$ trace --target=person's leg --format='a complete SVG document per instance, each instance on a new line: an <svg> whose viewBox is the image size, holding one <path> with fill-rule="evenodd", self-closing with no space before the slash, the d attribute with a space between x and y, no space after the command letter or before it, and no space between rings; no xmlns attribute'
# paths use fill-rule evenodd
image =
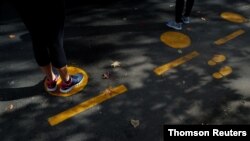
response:
<svg viewBox="0 0 250 141"><path fill-rule="evenodd" d="M48 9L47 10L47 14L46 16L49 22L47 25L50 34L49 35L49 44L48 48L52 64L58 71L63 81L60 90L61 92L66 93L70 91L76 86L82 82L83 78L83 74L80 74L70 75L68 71L67 65L67 61L66 56L64 50L63 44L64 26L64 21L65 17L64 10L64 1L62 0L54 0L52 4L51 2L50 5Z"/></svg>
<svg viewBox="0 0 250 141"><path fill-rule="evenodd" d="M55 74L53 73L49 55L48 51L46 47L47 45L46 43L46 38L43 38L45 41L41 41L40 38L42 38L42 37L43 32L40 31L42 31L39 27L40 22L37 22L37 19L33 19L36 18L33 16L34 8L24 4L23 4L17 1L13 1L13 3L22 19L31 36L33 48L35 59L37 63L40 67L42 71L46 76L46 78L50 80L54 80L55 78Z"/></svg>
<svg viewBox="0 0 250 141"><path fill-rule="evenodd" d="M187 0L186 5L186 7L184 15L185 17L189 17L191 14L192 9L194 4L194 0Z"/></svg>
<svg viewBox="0 0 250 141"><path fill-rule="evenodd" d="M175 20L173 21L169 21L165 24L169 27L177 30L181 30L182 28L182 15L184 8L184 0L176 0L175 11Z"/></svg>
<svg viewBox="0 0 250 141"><path fill-rule="evenodd" d="M33 2L29 5L26 5L25 0L24 2L16 0L11 0L12 3L16 8L21 17L31 36L33 46L33 50L36 62L41 69L44 74L45 74L46 78L45 77L46 85L46 89L49 91L55 91L57 88L56 81L58 80L58 76L55 75L52 69L49 53L47 49L48 44L46 36L47 32L44 31L43 27L40 27L42 26L45 19L38 14L40 13L36 11L36 7Z"/></svg>
<svg viewBox="0 0 250 141"><path fill-rule="evenodd" d="M67 69L67 61L66 56L63 45L64 31L64 21L65 17L64 8L64 0L55 0L49 4L51 5L47 7L47 10L45 14L46 15L46 19L51 22L46 24L46 27L49 33L47 36L48 36L48 40L49 44L48 49L51 62L53 67L55 67L59 73L63 81L66 82L70 80L70 76Z"/></svg>
<svg viewBox="0 0 250 141"><path fill-rule="evenodd" d="M70 80L70 76L67 69L67 65L63 67L57 69L61 77L64 82L68 82Z"/></svg>
<svg viewBox="0 0 250 141"><path fill-rule="evenodd" d="M175 19L176 23L181 23L182 21L182 16L184 9L184 0L176 0L175 13Z"/></svg>
<svg viewBox="0 0 250 141"><path fill-rule="evenodd" d="M58 33L58 35L56 35L56 37L51 43L48 49L49 51L50 59L51 57L52 66L56 68L58 71L63 81L68 81L70 77L67 68L67 61L65 52L63 46L63 27L58 30L54 30L54 32L52 28L52 30L54 33ZM63 20L62 23L60 24L63 24ZM54 38L53 36L52 39Z"/></svg>
<svg viewBox="0 0 250 141"><path fill-rule="evenodd" d="M62 92L68 92L75 86L82 82L83 78L83 74L78 74L70 76L68 72L67 67L66 57L63 46L64 20L64 0L44 1L36 1L29 5L26 5L20 1L14 0L14 3L20 14L24 22L30 33L32 39L34 55L37 63L46 76L47 91L55 91L57 87L56 82L58 79L57 75L55 75L52 69L52 66L57 69L63 81L63 88ZM43 11L45 7L46 11Z"/></svg>
<svg viewBox="0 0 250 141"><path fill-rule="evenodd" d="M58 20L62 22L60 23L59 23L54 27L51 29L51 35L55 34L55 36L50 38L53 40L51 41L48 49L49 51L51 60L53 67L55 67L58 71L63 81L68 81L70 77L67 68L67 60L65 52L63 46L63 31L64 33L63 27L64 21L62 20ZM58 26L58 30L57 28Z"/></svg>
<svg viewBox="0 0 250 141"><path fill-rule="evenodd" d="M50 81L52 81L56 79L56 75L54 74L52 65L51 64L44 66L40 66L40 67L42 71L46 76L46 78Z"/></svg>

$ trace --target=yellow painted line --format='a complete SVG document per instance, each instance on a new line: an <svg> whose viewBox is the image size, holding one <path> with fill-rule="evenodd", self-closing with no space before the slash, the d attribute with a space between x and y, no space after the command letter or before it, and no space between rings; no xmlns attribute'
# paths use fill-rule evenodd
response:
<svg viewBox="0 0 250 141"><path fill-rule="evenodd" d="M78 105L65 111L58 114L54 116L49 118L48 121L51 126L54 126L74 116L91 108L101 103L118 95L122 94L127 91L127 89L124 85L120 85L120 86L114 88L110 88L101 93L101 94L86 101L81 103Z"/></svg>
<svg viewBox="0 0 250 141"><path fill-rule="evenodd" d="M196 57L200 55L197 51L194 51L184 56L173 61L161 66L156 68L155 70L154 68L154 72L158 75L161 75L166 72L182 64L186 63L186 62L191 60Z"/></svg>
<svg viewBox="0 0 250 141"><path fill-rule="evenodd" d="M240 29L236 31L227 36L220 39L214 42L216 45L220 45L224 44L233 39L245 33L245 31L241 29Z"/></svg>

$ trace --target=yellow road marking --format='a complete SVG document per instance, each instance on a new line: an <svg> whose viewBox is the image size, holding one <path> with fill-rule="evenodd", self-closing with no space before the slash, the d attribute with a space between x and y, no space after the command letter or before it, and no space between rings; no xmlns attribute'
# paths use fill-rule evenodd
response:
<svg viewBox="0 0 250 141"><path fill-rule="evenodd" d="M236 31L227 36L220 39L214 42L216 45L220 45L224 44L229 41L245 33L245 31L241 29L240 29Z"/></svg>
<svg viewBox="0 0 250 141"><path fill-rule="evenodd" d="M174 68L182 64L186 63L186 62L191 60L196 57L200 55L197 51L194 51L186 55L171 62L156 68L155 70L154 68L154 72L158 75L161 75L166 72L173 68Z"/></svg>
<svg viewBox="0 0 250 141"><path fill-rule="evenodd" d="M213 66L217 65L217 64L222 62L226 60L226 56L221 54L218 54L214 55L212 59L208 61L208 65Z"/></svg>
<svg viewBox="0 0 250 141"><path fill-rule="evenodd" d="M169 47L180 49L189 47L191 45L191 41L190 37L182 33L178 32L168 31L170 32L166 32L161 35L160 40L165 44L168 46L171 46Z"/></svg>
<svg viewBox="0 0 250 141"><path fill-rule="evenodd" d="M230 12L223 12L223 14L222 12L220 16L222 16L220 17L228 21L236 23L243 23L247 22L247 19L241 15L236 13Z"/></svg>
<svg viewBox="0 0 250 141"><path fill-rule="evenodd" d="M88 76L86 72L80 68L75 67L71 66L69 66L68 69L68 71L70 75L74 75L78 73L81 73L82 74L84 78L82 82L80 83L82 84L80 84L71 90L70 92L66 93L61 93L59 89L61 87L57 87L59 88L54 92L47 92L50 94L54 96L64 97L68 97L73 95L76 94L84 89L88 82ZM58 81L57 80L57 85L60 86L61 86L62 80L60 77ZM47 91L46 88L46 81L44 81L44 86L46 91Z"/></svg>
<svg viewBox="0 0 250 141"><path fill-rule="evenodd" d="M233 69L229 66L224 66L226 67L222 67L219 71L220 72L215 72L213 75L214 78L219 79L220 79L229 75L233 72Z"/></svg>
<svg viewBox="0 0 250 141"><path fill-rule="evenodd" d="M120 86L114 88L110 88L101 93L101 94L86 101L81 103L78 105L65 111L58 114L54 116L49 118L48 121L51 126L54 126L74 116L91 108L105 101L123 93L127 91L127 89L124 85L120 85Z"/></svg>

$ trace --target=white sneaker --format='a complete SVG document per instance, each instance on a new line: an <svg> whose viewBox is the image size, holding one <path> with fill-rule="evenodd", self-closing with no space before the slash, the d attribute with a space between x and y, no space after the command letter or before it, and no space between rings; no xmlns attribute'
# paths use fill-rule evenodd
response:
<svg viewBox="0 0 250 141"><path fill-rule="evenodd" d="M183 23L188 24L190 23L190 17L187 17L183 16L182 19Z"/></svg>
<svg viewBox="0 0 250 141"><path fill-rule="evenodd" d="M174 29L178 30L182 30L182 23L177 23L174 21L170 21L166 23L167 26Z"/></svg>

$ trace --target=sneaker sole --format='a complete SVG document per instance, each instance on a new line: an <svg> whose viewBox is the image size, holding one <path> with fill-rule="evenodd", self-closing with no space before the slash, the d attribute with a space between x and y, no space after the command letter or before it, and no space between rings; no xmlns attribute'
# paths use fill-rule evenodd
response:
<svg viewBox="0 0 250 141"><path fill-rule="evenodd" d="M66 90L62 90L60 87L60 92L63 93L67 93L71 91L71 90L77 86L78 86L83 82L84 78L83 76L83 79L77 84Z"/></svg>
<svg viewBox="0 0 250 141"><path fill-rule="evenodd" d="M51 88L51 89L47 87L46 88L47 91L49 92L53 92L57 90L57 86L56 84L55 88Z"/></svg>
<svg viewBox="0 0 250 141"><path fill-rule="evenodd" d="M182 28L177 28L173 26L166 24L167 26L176 30L182 30Z"/></svg>
<svg viewBox="0 0 250 141"><path fill-rule="evenodd" d="M190 22L182 22L185 24L190 24Z"/></svg>

